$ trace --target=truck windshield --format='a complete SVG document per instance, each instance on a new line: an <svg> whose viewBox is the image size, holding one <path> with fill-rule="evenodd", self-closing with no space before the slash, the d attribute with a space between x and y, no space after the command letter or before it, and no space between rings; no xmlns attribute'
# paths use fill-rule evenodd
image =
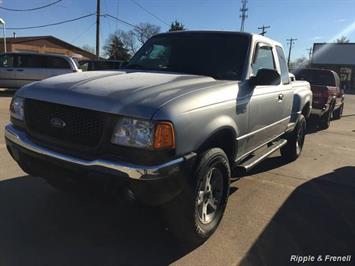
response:
<svg viewBox="0 0 355 266"><path fill-rule="evenodd" d="M151 39L139 50L126 67L126 69L138 69L162 71L211 76L216 79L233 80L240 80L245 62L250 41L250 36L241 34L203 33L178 33L174 34L159 35Z"/></svg>

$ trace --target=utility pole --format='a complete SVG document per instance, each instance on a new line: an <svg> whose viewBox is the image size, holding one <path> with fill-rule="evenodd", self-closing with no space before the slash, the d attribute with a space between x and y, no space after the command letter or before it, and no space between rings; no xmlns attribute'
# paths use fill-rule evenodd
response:
<svg viewBox="0 0 355 266"><path fill-rule="evenodd" d="M289 49L288 62L288 67L290 66L290 62L291 52L292 48L295 43L295 41L298 39L294 38L291 37L290 39L287 39L287 41L289 45Z"/></svg>
<svg viewBox="0 0 355 266"><path fill-rule="evenodd" d="M241 26L240 31L242 32L244 31L244 27L245 21L248 16L247 14L246 14L248 10L247 5L248 0L241 0L242 6L241 10L240 8L241 16L240 14L241 22Z"/></svg>
<svg viewBox="0 0 355 266"><path fill-rule="evenodd" d="M97 0L96 20L96 58L99 59L100 55L100 0Z"/></svg>
<svg viewBox="0 0 355 266"><path fill-rule="evenodd" d="M309 58L309 63L311 60L312 54L313 52L312 47L305 50L309 51L308 52Z"/></svg>
<svg viewBox="0 0 355 266"><path fill-rule="evenodd" d="M261 27L259 27L257 28L263 31L259 34L263 36L268 32L264 29L268 29L272 27L270 26L264 26L264 25Z"/></svg>

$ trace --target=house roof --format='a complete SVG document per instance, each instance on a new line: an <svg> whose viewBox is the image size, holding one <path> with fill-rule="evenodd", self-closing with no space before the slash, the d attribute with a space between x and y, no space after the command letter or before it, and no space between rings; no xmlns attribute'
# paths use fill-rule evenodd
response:
<svg viewBox="0 0 355 266"><path fill-rule="evenodd" d="M47 40L57 44L70 50L74 50L83 54L90 58L95 57L95 55L81 48L50 35L46 36L36 36L16 37L7 37L6 40L8 44L23 43L31 42L41 40ZM3 43L3 39L0 38L0 43Z"/></svg>

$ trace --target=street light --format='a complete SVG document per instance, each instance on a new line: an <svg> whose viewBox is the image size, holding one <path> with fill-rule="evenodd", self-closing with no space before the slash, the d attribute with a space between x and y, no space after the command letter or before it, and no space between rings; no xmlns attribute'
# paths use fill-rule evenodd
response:
<svg viewBox="0 0 355 266"><path fill-rule="evenodd" d="M7 52L6 43L6 39L5 26L5 22L1 17L0 19L0 23L3 27L3 31L4 45L4 50L5 54Z"/></svg>

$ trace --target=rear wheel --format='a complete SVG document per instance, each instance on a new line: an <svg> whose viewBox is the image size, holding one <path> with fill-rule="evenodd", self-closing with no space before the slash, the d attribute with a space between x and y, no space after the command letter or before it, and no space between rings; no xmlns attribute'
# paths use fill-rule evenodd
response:
<svg viewBox="0 0 355 266"><path fill-rule="evenodd" d="M332 115L332 110L327 111L324 115L323 113L323 116L319 118L319 123L318 123L320 128L323 129L327 129L329 128Z"/></svg>
<svg viewBox="0 0 355 266"><path fill-rule="evenodd" d="M206 240L216 229L223 215L227 203L229 192L229 182L231 173L227 156L221 148L213 148L203 153L196 169L194 177L190 180L191 182L177 198L162 208L168 220L169 228L178 239L183 242L193 244L199 244Z"/></svg>
<svg viewBox="0 0 355 266"><path fill-rule="evenodd" d="M280 149L281 154L286 161L293 161L297 159L300 155L302 151L304 143L306 131L306 121L305 117L301 114L294 130L286 136L287 142L288 140L287 144Z"/></svg>
<svg viewBox="0 0 355 266"><path fill-rule="evenodd" d="M334 110L333 114L333 118L336 119L340 119L343 113L344 105L344 103L342 103L340 107L338 109Z"/></svg>

